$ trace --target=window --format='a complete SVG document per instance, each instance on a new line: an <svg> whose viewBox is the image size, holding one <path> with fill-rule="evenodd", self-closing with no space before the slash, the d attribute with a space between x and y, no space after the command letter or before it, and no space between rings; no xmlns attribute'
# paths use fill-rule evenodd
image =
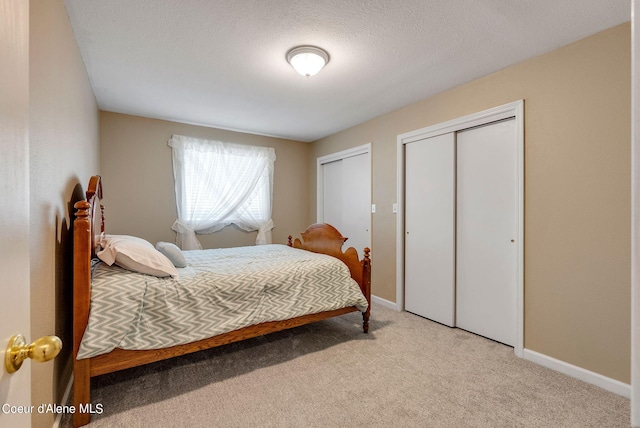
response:
<svg viewBox="0 0 640 428"><path fill-rule="evenodd" d="M239 213L246 212L251 216L263 220L262 215L265 211L264 206L270 203L270 195L269 170L264 167L260 176L255 176L254 171L250 171L246 166L246 157L231 154L223 155L211 152L201 153L195 151L184 155L187 159L183 174L186 197L185 204L186 211L191 214L191 219L196 222L206 221L207 217L225 218L230 223L234 223L239 220ZM233 194L238 186L244 187L243 182L252 186L256 177L255 188L246 194L246 198L236 210L230 205L225 206L221 203L229 198L225 195ZM207 171L208 167L216 164L215 156L225 156L225 161L220 163L219 167L214 170ZM203 171L211 175L211 177L203 176Z"/></svg>
<svg viewBox="0 0 640 428"><path fill-rule="evenodd" d="M194 234L213 233L232 223L246 231L258 231L257 244L271 243L270 231L273 227L271 216L271 206L275 152L273 148L251 146L219 142L174 135L168 144L172 147L176 199L178 218L171 228L178 233L178 244L184 249L198 249L202 247Z"/></svg>

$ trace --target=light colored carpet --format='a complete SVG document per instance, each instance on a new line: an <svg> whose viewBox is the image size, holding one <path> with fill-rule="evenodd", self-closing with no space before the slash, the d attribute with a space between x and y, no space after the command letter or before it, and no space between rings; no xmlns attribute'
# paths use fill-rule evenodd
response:
<svg viewBox="0 0 640 428"><path fill-rule="evenodd" d="M90 427L339 427L358 426L381 427L630 427L630 402L625 398L516 357L511 348L461 330L449 328L408 313L400 313L374 305L370 332L367 336L360 330L361 316L355 313L286 331L150 365L96 378L92 384L92 402L104 405L104 413L93 417ZM63 427L70 427L70 420L65 417Z"/></svg>

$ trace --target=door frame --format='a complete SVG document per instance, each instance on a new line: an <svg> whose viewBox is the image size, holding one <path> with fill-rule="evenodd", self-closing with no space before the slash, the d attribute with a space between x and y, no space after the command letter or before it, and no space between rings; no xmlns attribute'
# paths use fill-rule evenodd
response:
<svg viewBox="0 0 640 428"><path fill-rule="evenodd" d="M516 338L514 346L514 353L519 357L523 357L524 345L524 99L513 102L441 123L398 135L397 140L397 192L398 198L397 205L398 209L396 227L396 305L398 310L404 310L404 230L405 226L404 215L405 197L404 193L405 181L405 145L412 142L448 133L455 132L470 128L513 117L516 122L516 177L517 181L516 212L517 267L516 290Z"/></svg>
<svg viewBox="0 0 640 428"><path fill-rule="evenodd" d="M367 143L362 145L327 155L317 158L317 164L316 168L317 174L317 180L316 178L317 188L316 192L317 198L317 211L316 220L318 223L322 223L324 218L324 172L322 166L328 163L359 155L364 154L369 154L370 170L369 180L370 202L371 200L371 194L372 182L371 178L372 174L371 143ZM370 227L369 234L369 238L371 241L372 231L372 227Z"/></svg>

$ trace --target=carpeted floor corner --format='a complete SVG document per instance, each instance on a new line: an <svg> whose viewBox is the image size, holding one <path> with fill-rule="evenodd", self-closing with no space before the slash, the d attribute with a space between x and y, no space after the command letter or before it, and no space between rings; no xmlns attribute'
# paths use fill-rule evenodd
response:
<svg viewBox="0 0 640 428"><path fill-rule="evenodd" d="M516 357L512 348L458 329L452 329L405 312L400 313L380 306L373 306L370 334L361 333L361 315L355 313L282 332L96 378L92 382L92 402L103 406L105 413L93 416L90 427L339 427L356 426L383 427L544 427L609 428L630 426L630 403L628 399ZM71 427L70 417L64 416L61 427Z"/></svg>

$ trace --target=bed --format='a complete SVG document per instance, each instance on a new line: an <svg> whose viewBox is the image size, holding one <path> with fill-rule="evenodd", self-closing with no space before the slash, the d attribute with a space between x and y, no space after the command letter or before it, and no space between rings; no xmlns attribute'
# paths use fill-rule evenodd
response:
<svg viewBox="0 0 640 428"><path fill-rule="evenodd" d="M247 247L247 251L259 251L258 255L241 249L185 251L188 266L180 270L180 279L151 277L126 271L116 266L109 267L94 260L105 230L105 223L102 203L102 183L99 175L90 178L85 200L75 203L76 217L74 224L74 292L73 313L74 400L74 427L89 423L91 412L90 381L93 377L299 326L356 311L362 312L364 333L369 329L371 265L369 248L365 248L363 259L359 259L356 249L341 250L345 239L334 227L324 224L313 224L295 240L290 235L286 246ZM106 290L124 296L118 303L120 314L129 314L125 301L138 306L149 307L148 301L137 303L153 294L154 286L159 291L155 294L171 294L161 290L169 290L182 297L181 304L163 303L162 310L149 310L148 314L160 312L175 313L176 319L184 320L181 308L194 307L200 319L198 323L185 323L199 327L172 330L167 338L156 338L157 326L151 326L149 331L136 331L124 323L119 329L128 335L121 337L112 332L119 330L111 324L100 329L101 308L98 290ZM222 321L210 321L201 314L207 313L196 298L185 304L184 295L196 296L206 292L182 291L176 287L192 278L202 279L208 270L216 273L229 270L247 288L254 287L246 305L237 305L237 301L217 298L225 293L218 290L213 299L209 293L201 301L219 301L214 313L222 313L220 308L232 308L233 312L244 313L242 321L223 317ZM254 284L271 259L295 266L295 271L288 274L285 268L269 269L269 275L281 270L282 281L288 284L285 290L271 287L275 280L267 279L268 285L256 290ZM332 279L330 284L311 285L301 272L301 265L312 269L308 275L329 278L321 268L325 264L335 271L344 270L351 285ZM143 286L124 288L134 275L143 277ZM316 303L311 294L323 294L323 303ZM92 336L101 339L100 346L90 340ZM226 260L233 260L232 264L220 264ZM198 330L199 337L193 336L193 330ZM145 315L134 315L137 321ZM354 286L360 297L354 295ZM277 307L269 309L275 301ZM236 310L240 306L247 311Z"/></svg>

